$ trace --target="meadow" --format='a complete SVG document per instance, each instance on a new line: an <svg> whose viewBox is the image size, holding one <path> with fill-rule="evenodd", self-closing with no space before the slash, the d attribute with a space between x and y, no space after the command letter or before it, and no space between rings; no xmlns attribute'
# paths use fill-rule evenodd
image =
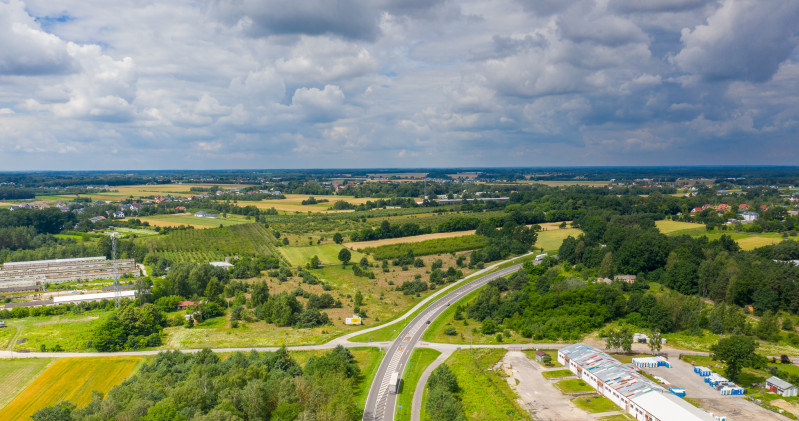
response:
<svg viewBox="0 0 799 421"><path fill-rule="evenodd" d="M325 245L307 246L281 247L278 249L286 258L292 266L305 266L313 256L318 256L322 265L340 265L341 263L338 259L338 255L343 246L335 244L323 244ZM359 262L364 255L357 251L351 251L351 261L356 263Z"/></svg>
<svg viewBox="0 0 799 421"><path fill-rule="evenodd" d="M59 346L65 351L82 351L87 350L87 342L91 337L97 320L111 314L109 310L91 310L77 315L69 313L64 315L28 317L20 319L7 319L8 328L2 330L9 331L4 335L10 335L13 331L13 336L6 336L5 340L0 339L1 343L6 343L7 349L20 350L39 351L43 345L49 350Z"/></svg>
<svg viewBox="0 0 799 421"><path fill-rule="evenodd" d="M545 252L552 253L557 253L564 239L570 236L577 237L582 234L582 230L575 228L549 228L548 226L547 230L537 231L538 236L534 246L536 249L541 249Z"/></svg>
<svg viewBox="0 0 799 421"><path fill-rule="evenodd" d="M775 244L787 239L799 240L799 236L788 236L784 237L782 234L765 232L761 233L753 233L739 232L731 230L719 230L707 231L704 224L700 224L676 221L657 221L656 225L661 232L670 236L679 235L688 235L693 237L706 236L710 240L715 240L720 238L724 234L728 235L739 244L742 250L750 251L763 246Z"/></svg>
<svg viewBox="0 0 799 421"><path fill-rule="evenodd" d="M97 391L105 393L131 375L144 358L140 357L100 357L96 358L66 358L56 361L43 372L6 406L0 412L0 419L7 420L18 420L27 419L36 411L64 400L68 400L80 407L87 405L91 400L92 391Z"/></svg>
<svg viewBox="0 0 799 421"><path fill-rule="evenodd" d="M530 420L529 414L516 403L517 395L511 389L503 375L495 371L489 371L504 355L507 351L503 349L488 349L483 348L471 350L465 349L455 351L445 362L456 376L458 384L461 389L460 395L466 419L476 419L489 421L498 420ZM424 413L422 419L431 419Z"/></svg>

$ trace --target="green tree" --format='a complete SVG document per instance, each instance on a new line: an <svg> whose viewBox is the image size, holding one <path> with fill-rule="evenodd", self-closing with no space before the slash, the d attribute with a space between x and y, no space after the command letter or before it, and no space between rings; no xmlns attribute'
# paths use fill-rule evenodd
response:
<svg viewBox="0 0 799 421"><path fill-rule="evenodd" d="M52 406L40 410L32 415L32 420L37 421L72 421L72 413L75 408L75 405L67 401L63 401Z"/></svg>
<svg viewBox="0 0 799 421"><path fill-rule="evenodd" d="M775 314L770 311L766 311L761 317L755 330L756 335L762 340L773 341L778 341L780 336L779 331L778 319Z"/></svg>
<svg viewBox="0 0 799 421"><path fill-rule="evenodd" d="M351 258L351 252L346 248L342 248L339 253L338 256L338 260L342 262L343 265L347 265L349 262Z"/></svg>
<svg viewBox="0 0 799 421"><path fill-rule="evenodd" d="M343 237L341 233L336 232L333 236L333 240L335 244L339 244L343 243Z"/></svg>
<svg viewBox="0 0 799 421"><path fill-rule="evenodd" d="M755 367L763 363L764 358L754 352L758 347L757 342L751 337L740 335L735 335L720 339L717 343L711 346L712 358L723 362L727 365L726 374L730 380L735 381L742 367Z"/></svg>
<svg viewBox="0 0 799 421"><path fill-rule="evenodd" d="M316 269L320 267L321 267L321 261L317 255L314 255L310 260L308 267L312 269Z"/></svg>
<svg viewBox="0 0 799 421"><path fill-rule="evenodd" d="M354 297L354 305L357 307L359 307L363 305L363 296L361 292L362 291L357 291Z"/></svg>
<svg viewBox="0 0 799 421"><path fill-rule="evenodd" d="M613 276L613 258L611 252L607 252L604 257L601 263L598 273L599 276L605 278L609 278Z"/></svg>
<svg viewBox="0 0 799 421"><path fill-rule="evenodd" d="M650 339L648 345L652 353L654 354L658 352L662 349L662 336L660 332L654 329L650 334Z"/></svg>

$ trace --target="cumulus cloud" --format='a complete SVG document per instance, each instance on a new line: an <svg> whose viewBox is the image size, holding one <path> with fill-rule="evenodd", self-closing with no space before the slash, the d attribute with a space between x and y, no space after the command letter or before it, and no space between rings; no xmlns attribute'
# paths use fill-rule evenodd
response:
<svg viewBox="0 0 799 421"><path fill-rule="evenodd" d="M571 2L540 0L453 0L298 1L213 0L199 4L186 0L144 5L134 0L119 0L112 9L100 0L0 0L0 120L5 133L0 145L17 155L0 155L0 165L7 169L62 168L84 160L146 168L173 167L353 166L619 164L724 163L794 163L799 157L790 143L799 135L799 65L796 61L798 5L780 0L578 0ZM734 153L746 138L759 142L756 153Z"/></svg>
<svg viewBox="0 0 799 421"><path fill-rule="evenodd" d="M799 2L775 0L726 0L718 10L707 19L707 23L692 29L687 28L682 31L683 48L674 58L674 62L687 72L709 80L743 80L755 82L764 82L772 77L781 63L787 59L799 44Z"/></svg>
<svg viewBox="0 0 799 421"><path fill-rule="evenodd" d="M75 68L73 59L67 50L67 43L55 36L44 31L25 10L25 6L20 0L12 0L8 2L0 2L0 59L0 75L27 75L60 74L72 72Z"/></svg>
<svg viewBox="0 0 799 421"><path fill-rule="evenodd" d="M335 85L326 85L323 89L313 88L301 88L296 90L292 98L292 107L300 110L306 115L308 119L315 121L332 121L343 113L342 106L345 99L345 95L339 87Z"/></svg>

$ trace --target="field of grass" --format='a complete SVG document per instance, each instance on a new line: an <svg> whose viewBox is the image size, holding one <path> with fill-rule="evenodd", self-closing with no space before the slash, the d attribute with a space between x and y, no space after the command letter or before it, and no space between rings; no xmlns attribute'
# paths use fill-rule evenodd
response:
<svg viewBox="0 0 799 421"><path fill-rule="evenodd" d="M228 214L226 218L221 217L216 219L196 217L192 214L184 213L182 214L155 215L138 218L134 216L133 218L146 222L153 226L164 227L172 227L184 225L200 229L211 228L216 228L221 225L226 226L249 223L253 221L244 216Z"/></svg>
<svg viewBox="0 0 799 421"><path fill-rule="evenodd" d="M54 360L46 358L32 358L30 359L22 359L4 360L0 366L0 379L3 379L0 383L0 408L2 408L7 404L48 366Z"/></svg>
<svg viewBox="0 0 799 421"><path fill-rule="evenodd" d="M403 421L411 420L412 399L417 384L423 372L440 354L440 352L432 349L424 348L418 348L413 350L408 363L403 372L403 377L397 399L397 407L395 411L395 419Z"/></svg>
<svg viewBox="0 0 799 421"><path fill-rule="evenodd" d="M606 417L599 418L595 418L599 421L627 421L634 420L634 418L628 414L620 414L618 415L614 415Z"/></svg>
<svg viewBox="0 0 799 421"><path fill-rule="evenodd" d="M690 335L686 332L680 332L664 334L663 337L667 339L667 345L676 348L709 352L711 346L717 342L722 336L713 333L707 330L703 330L702 336L698 336ZM799 348L792 345L783 339L782 341L776 343L757 340L760 345L756 352L763 355L780 355L785 354L791 356L799 356Z"/></svg>
<svg viewBox="0 0 799 421"><path fill-rule="evenodd" d="M589 392L594 391L594 388L589 385L584 381L579 379L570 379L566 380L562 380L554 383L554 386L564 393L572 393Z"/></svg>
<svg viewBox="0 0 799 421"><path fill-rule="evenodd" d="M236 328L231 327L227 315L207 320L189 329L182 326L167 327L163 330L167 336L160 349L195 348L210 347L214 348L243 347L308 345L324 343L351 330L340 326L327 326L305 329L295 329L291 327L280 327L261 321L242 323Z"/></svg>
<svg viewBox="0 0 799 421"><path fill-rule="evenodd" d="M7 420L26 419L40 409L67 399L80 407L84 406L90 402L92 391L96 390L105 393L131 375L143 359L143 357L100 357L98 358L66 358L58 360L49 367L4 408L0 412L0 419Z"/></svg>
<svg viewBox="0 0 799 421"><path fill-rule="evenodd" d="M408 321L412 319L421 311L436 300L433 300L420 308L397 324L386 326L371 332L362 334L350 339L354 342L385 341L394 339L399 332L406 326ZM441 322L442 319L447 319L444 314L450 314L449 319L454 311L454 306L451 306L452 310L447 309L437 318L430 325L422 337L422 340L430 340L427 332L435 332L439 331L445 322ZM516 258L480 275L483 276L509 266L520 263L526 260L532 259L532 256L522 257ZM476 275L473 274L465 277L457 283L473 280ZM463 297L458 303L465 302ZM391 320L389 319L383 321L386 322ZM444 256L445 259L450 256ZM436 329L434 326L440 326ZM451 288L449 291L455 290Z"/></svg>
<svg viewBox="0 0 799 421"><path fill-rule="evenodd" d="M564 370L558 370L546 371L542 372L542 374L545 378L549 379L565 377L574 376L574 373L567 369L562 369Z"/></svg>
<svg viewBox="0 0 799 421"><path fill-rule="evenodd" d="M292 266L305 266L314 255L318 256L323 265L340 265L341 263L338 259L338 255L343 246L335 244L323 244L325 245L308 246L280 247L279 250L286 258ZM364 255L356 251L351 251L351 262L358 263Z"/></svg>
<svg viewBox="0 0 799 421"><path fill-rule="evenodd" d="M11 319L5 320L9 327L3 330L16 333L15 342L12 346L13 350L20 350L39 351L42 344L49 350L53 349L56 345L60 345L64 351L87 351L87 344L99 319L112 313L104 310L91 310L79 315L69 314L50 316L29 317L21 319ZM7 343L12 337L7 337L5 341L0 338L0 342ZM24 339L24 344L19 342Z"/></svg>
<svg viewBox="0 0 799 421"><path fill-rule="evenodd" d="M589 397L582 397L572 400L575 406L589 413L601 413L605 412L618 411L623 410L616 405L616 404L606 397L593 396Z"/></svg>
<svg viewBox="0 0 799 421"><path fill-rule="evenodd" d="M426 234L413 236L376 240L344 243L344 246L354 250L363 250L369 248L373 248L386 245L408 243L413 243L428 240L447 238L460 237L474 234L476 230L470 230L466 231L459 231L438 233Z"/></svg>
<svg viewBox="0 0 799 421"><path fill-rule="evenodd" d="M575 228L566 228L562 229L554 228L543 231L539 231L537 240L534 247L543 249L545 252L556 253L560 247L564 239L570 236L576 237L582 234L582 230Z"/></svg>
<svg viewBox="0 0 799 421"><path fill-rule="evenodd" d="M163 255L174 262L203 262L223 260L226 256L267 256L272 255L272 237L263 225L251 223L204 230L184 230L174 231L164 235L141 239L151 252Z"/></svg>
<svg viewBox="0 0 799 421"><path fill-rule="evenodd" d="M703 224L699 224L675 221L657 221L656 226L664 233L668 235L688 235L693 237L706 236L711 240L719 239L724 234L728 235L737 242L742 249L748 251L763 246L775 244L787 239L799 240L799 236L792 236L784 237L779 233L754 233L738 232L730 230L719 230L707 231Z"/></svg>
<svg viewBox="0 0 799 421"><path fill-rule="evenodd" d="M526 412L516 404L517 395L511 389L502 373L487 370L494 366L507 352L503 349L476 349L472 351L464 349L453 352L455 353L445 362L455 375L461 390L460 394L465 414L467 419L492 420L526 420L530 419Z"/></svg>
<svg viewBox="0 0 799 421"><path fill-rule="evenodd" d="M677 221L667 220L660 220L655 223L656 227L664 234L668 234L680 231L700 228L701 229L705 228L704 224Z"/></svg>

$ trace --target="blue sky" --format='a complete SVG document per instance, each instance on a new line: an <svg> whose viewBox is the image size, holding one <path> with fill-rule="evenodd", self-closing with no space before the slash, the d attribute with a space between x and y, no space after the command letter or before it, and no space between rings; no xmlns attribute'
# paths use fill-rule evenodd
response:
<svg viewBox="0 0 799 421"><path fill-rule="evenodd" d="M67 0L0 0L0 167L6 170L83 169L420 167L443 166L661 165L792 164L799 162L799 24L799 2L780 0L460 0L320 0L121 1Z"/></svg>

